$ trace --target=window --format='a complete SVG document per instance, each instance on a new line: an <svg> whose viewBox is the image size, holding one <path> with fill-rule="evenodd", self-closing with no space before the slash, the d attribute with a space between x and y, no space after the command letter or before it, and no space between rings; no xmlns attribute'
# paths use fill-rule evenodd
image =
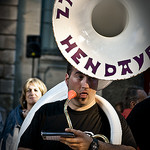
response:
<svg viewBox="0 0 150 150"><path fill-rule="evenodd" d="M56 44L53 32L52 23L52 17L54 1L56 0L42 0L42 4L41 21L41 52L44 56L45 54L52 55L61 55L61 53L58 48L57 44Z"/></svg>

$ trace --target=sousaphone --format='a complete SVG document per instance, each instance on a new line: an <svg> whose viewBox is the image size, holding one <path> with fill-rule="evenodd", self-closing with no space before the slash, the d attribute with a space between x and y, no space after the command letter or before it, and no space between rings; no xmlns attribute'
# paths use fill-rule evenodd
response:
<svg viewBox="0 0 150 150"><path fill-rule="evenodd" d="M55 3L53 13L53 27L56 41L60 50L66 59L76 68L86 74L93 77L100 79L107 80L111 80L126 79L134 76L144 71L150 67L150 19L149 15L150 5L150 0L83 0L56 0Z"/></svg>
<svg viewBox="0 0 150 150"><path fill-rule="evenodd" d="M101 89L107 86L113 80L117 80L130 78L144 71L150 67L150 17L149 19L150 1L148 0L82 0L56 0L54 5L53 14L53 29L57 44L61 52L68 62L72 64L76 68L83 73L96 78L100 79L102 85ZM113 114L106 115L110 121L111 129L111 143L121 144L121 128L122 127L118 126L118 135L116 129L113 129L113 127L117 126L118 118L114 118ZM113 120L117 120L117 123L111 124L110 118L113 118Z"/></svg>

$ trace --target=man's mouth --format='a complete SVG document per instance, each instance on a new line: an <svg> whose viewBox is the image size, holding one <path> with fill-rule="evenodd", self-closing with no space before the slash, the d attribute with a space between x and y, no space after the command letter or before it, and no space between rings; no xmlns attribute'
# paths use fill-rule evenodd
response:
<svg viewBox="0 0 150 150"><path fill-rule="evenodd" d="M87 92L84 92L80 93L80 98L87 98L88 94Z"/></svg>

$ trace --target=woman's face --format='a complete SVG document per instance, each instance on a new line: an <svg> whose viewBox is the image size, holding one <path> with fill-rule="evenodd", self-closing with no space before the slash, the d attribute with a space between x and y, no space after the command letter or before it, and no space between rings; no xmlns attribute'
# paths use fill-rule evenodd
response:
<svg viewBox="0 0 150 150"><path fill-rule="evenodd" d="M26 95L27 107L28 105L32 106L39 100L42 95L42 94L40 90L36 84L30 83L32 84L28 84L30 85L28 86L26 91Z"/></svg>

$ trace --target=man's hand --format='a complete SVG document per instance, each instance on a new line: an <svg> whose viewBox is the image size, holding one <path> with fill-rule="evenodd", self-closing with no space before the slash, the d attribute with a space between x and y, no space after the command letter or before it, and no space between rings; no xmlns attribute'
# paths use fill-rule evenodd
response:
<svg viewBox="0 0 150 150"><path fill-rule="evenodd" d="M89 147L91 142L92 142L92 138L83 132L82 131L68 128L64 130L67 132L73 132L75 134L75 138L66 138L62 137L60 138L60 142L61 142L67 145L74 150L88 150Z"/></svg>
<svg viewBox="0 0 150 150"><path fill-rule="evenodd" d="M60 138L60 142L61 142L69 146L71 149L76 150L88 150L90 145L93 140L90 136L83 132L82 131L68 128L64 130L67 132L73 132L75 134L75 138L66 138L62 137ZM99 150L103 149L104 150L111 150L109 149L114 150L136 150L136 149L130 146L120 145L115 145L108 143L104 143L106 142L99 141L99 146L100 144Z"/></svg>

